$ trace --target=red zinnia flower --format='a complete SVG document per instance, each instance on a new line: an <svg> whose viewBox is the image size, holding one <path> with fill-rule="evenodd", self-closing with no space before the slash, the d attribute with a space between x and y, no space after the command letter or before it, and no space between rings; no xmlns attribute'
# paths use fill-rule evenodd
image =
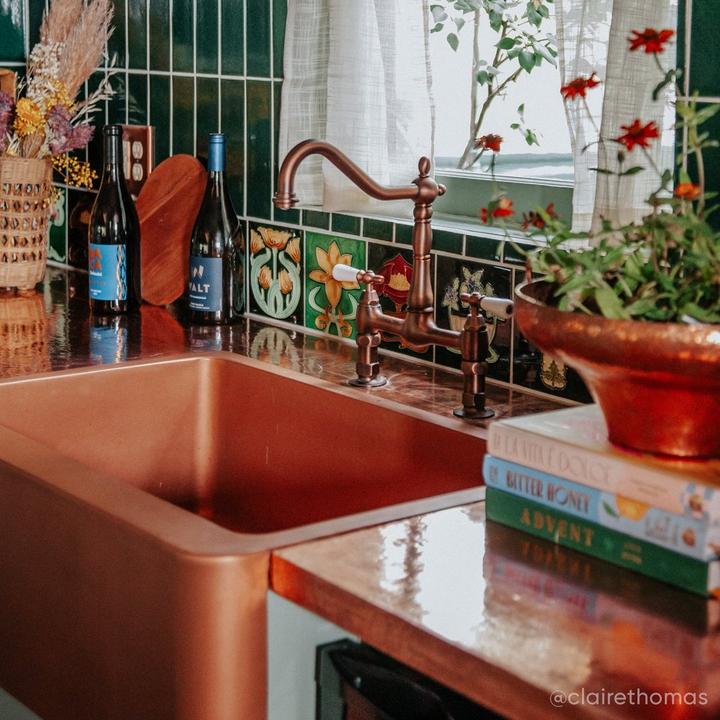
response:
<svg viewBox="0 0 720 720"><path fill-rule="evenodd" d="M674 193L675 196L684 200L696 200L700 195L701 191L699 186L690 182L685 183L681 183L676 186Z"/></svg>
<svg viewBox="0 0 720 720"><path fill-rule="evenodd" d="M649 148L649 140L659 138L659 130L655 122L651 121L644 125L639 119L635 119L631 125L622 125L620 129L626 132L623 134L613 139L624 146L631 152L636 145L645 148Z"/></svg>
<svg viewBox="0 0 720 720"><path fill-rule="evenodd" d="M487 224L490 219L510 217L514 214L513 202L510 198L502 197L497 202L491 202L487 208L483 207L480 211L480 218L483 223Z"/></svg>
<svg viewBox="0 0 720 720"><path fill-rule="evenodd" d="M480 137L475 140L475 148L480 149L485 149L490 150L496 153L500 152L501 146L503 139L500 135L494 134L488 134Z"/></svg>
<svg viewBox="0 0 720 720"><path fill-rule="evenodd" d="M560 91L565 100L571 100L577 97L586 97L587 90L599 85L601 81L597 77L594 71L589 77L579 76L566 85L561 87Z"/></svg>
<svg viewBox="0 0 720 720"><path fill-rule="evenodd" d="M627 38L630 45L630 51L634 51L640 48L644 48L646 54L656 53L660 53L664 51L665 45L675 33L673 29L664 29L659 31L651 28L646 28L643 32L631 30L633 37Z"/></svg>
<svg viewBox="0 0 720 720"><path fill-rule="evenodd" d="M521 226L523 230L529 230L531 226L540 229L544 229L546 224L545 220L539 212L535 211L531 211L528 213L523 215ZM549 203L544 212L551 218L556 218L557 216L554 209L554 203Z"/></svg>

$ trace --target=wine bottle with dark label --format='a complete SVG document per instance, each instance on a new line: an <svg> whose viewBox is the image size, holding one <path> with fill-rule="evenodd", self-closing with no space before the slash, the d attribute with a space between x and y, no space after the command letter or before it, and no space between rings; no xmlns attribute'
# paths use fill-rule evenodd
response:
<svg viewBox="0 0 720 720"><path fill-rule="evenodd" d="M103 127L104 145L104 165L100 187L92 209L89 225L89 292L91 311L97 314L117 314L135 310L139 307L141 301L140 226L135 206L126 185L123 173L122 127L117 124Z"/></svg>
<svg viewBox="0 0 720 720"><path fill-rule="evenodd" d="M241 227L231 201L225 173L226 152L224 134L210 134L209 141L208 179L203 201L193 230L190 253L190 271L188 283L188 303L191 323L214 325L226 324L234 321L242 313L244 297L243 274L243 262L244 240Z"/></svg>

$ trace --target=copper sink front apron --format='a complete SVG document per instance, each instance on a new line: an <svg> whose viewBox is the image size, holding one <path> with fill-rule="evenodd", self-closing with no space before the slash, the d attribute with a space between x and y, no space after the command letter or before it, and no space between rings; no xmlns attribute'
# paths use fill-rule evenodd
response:
<svg viewBox="0 0 720 720"><path fill-rule="evenodd" d="M359 392L231 354L215 353L56 373L0 383L0 685L47 720L259 720L266 717L266 599L270 550L294 543L479 499L484 432L386 400L381 395Z"/></svg>

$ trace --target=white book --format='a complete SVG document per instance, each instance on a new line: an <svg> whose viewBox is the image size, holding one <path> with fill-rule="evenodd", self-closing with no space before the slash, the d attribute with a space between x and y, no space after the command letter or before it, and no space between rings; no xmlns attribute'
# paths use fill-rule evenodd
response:
<svg viewBox="0 0 720 720"><path fill-rule="evenodd" d="M646 454L623 450L610 444L607 438L607 429L598 405L584 405L571 408L496 421L489 426L488 452L497 457L591 487L635 500L657 508L680 514L686 513L699 520L720 520L720 460L688 460L662 459Z"/></svg>

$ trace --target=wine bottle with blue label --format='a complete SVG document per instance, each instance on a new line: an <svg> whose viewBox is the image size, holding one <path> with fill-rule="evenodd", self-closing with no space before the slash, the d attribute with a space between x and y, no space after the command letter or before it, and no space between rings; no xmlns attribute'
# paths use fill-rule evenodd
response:
<svg viewBox="0 0 720 720"><path fill-rule="evenodd" d="M199 324L216 325L231 323L242 314L244 297L243 276L243 260L244 240L241 227L231 201L225 173L226 155L224 134L210 134L209 141L208 179L203 201L193 230L190 253L190 268L187 296L191 322Z"/></svg>
<svg viewBox="0 0 720 720"><path fill-rule="evenodd" d="M136 209L126 185L123 171L122 126L110 125L103 128L104 152L104 166L100 187L92 209L89 225L89 292L91 311L96 314L118 314L138 309L141 301L140 227Z"/></svg>

